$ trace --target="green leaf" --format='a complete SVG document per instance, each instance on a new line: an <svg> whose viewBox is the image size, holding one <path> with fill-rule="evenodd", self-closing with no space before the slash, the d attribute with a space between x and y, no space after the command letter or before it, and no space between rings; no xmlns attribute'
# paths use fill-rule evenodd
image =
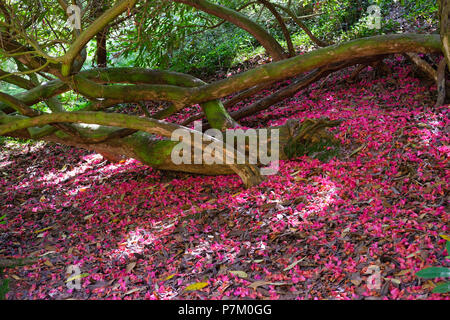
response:
<svg viewBox="0 0 450 320"><path fill-rule="evenodd" d="M84 274L75 275L70 277L65 281L68 282L84 278L89 276L89 274L87 273L82 273Z"/></svg>
<svg viewBox="0 0 450 320"><path fill-rule="evenodd" d="M427 279L450 277L450 268L440 267L430 267L422 270L416 273L416 276Z"/></svg>
<svg viewBox="0 0 450 320"><path fill-rule="evenodd" d="M1 217L0 216L0 220L1 220L5 219L7 215L6 214Z"/></svg>
<svg viewBox="0 0 450 320"><path fill-rule="evenodd" d="M445 282L447 283L443 283L435 287L432 291L434 293L445 293L450 292L450 282Z"/></svg>
<svg viewBox="0 0 450 320"><path fill-rule="evenodd" d="M194 283L190 285L185 288L185 291L193 291L202 289L207 286L208 286L208 283L206 282L197 282L199 283Z"/></svg>
<svg viewBox="0 0 450 320"><path fill-rule="evenodd" d="M450 255L450 241L447 241L446 244L446 250L448 255Z"/></svg>

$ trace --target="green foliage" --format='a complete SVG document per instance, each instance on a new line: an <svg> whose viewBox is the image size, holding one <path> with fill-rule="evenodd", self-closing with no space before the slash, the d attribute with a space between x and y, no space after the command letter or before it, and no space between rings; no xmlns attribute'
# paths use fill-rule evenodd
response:
<svg viewBox="0 0 450 320"><path fill-rule="evenodd" d="M400 32L405 32L399 22L395 17L395 13L403 19L405 23L412 25L420 29L424 20L431 24L437 25L437 2L424 0L417 1L411 0L402 0L397 3L390 0L323 0L317 5L315 10L324 13L310 23L316 22L310 26L312 31L320 38L328 39L336 42L354 39L373 35ZM381 29L370 29L367 24L369 17L368 8L372 5L376 5L380 7L381 21Z"/></svg>
<svg viewBox="0 0 450 320"><path fill-rule="evenodd" d="M69 91L64 93L61 96L61 102L64 106L66 110L71 112L73 111L77 111L81 110L91 103L85 98L84 97L80 97L76 94L71 91Z"/></svg>
<svg viewBox="0 0 450 320"><path fill-rule="evenodd" d="M6 214L0 217L0 224L6 224L5 217L6 219Z"/></svg>
<svg viewBox="0 0 450 320"><path fill-rule="evenodd" d="M416 276L426 279L443 278L449 278L450 276L450 268L444 267L430 267L417 271ZM450 292L450 282L447 282L440 284L435 287L432 292L435 293L446 293ZM447 240L446 245L447 254L449 255L450 253L450 241ZM445 258L450 259L450 255Z"/></svg>
<svg viewBox="0 0 450 320"><path fill-rule="evenodd" d="M200 71L208 73L212 73L217 70L230 68L238 53L242 54L254 50L256 43L250 35L241 29L228 24L226 24L218 30L211 31L203 33L201 36L190 39L183 48L175 52L170 63L170 69L175 71L196 74Z"/></svg>
<svg viewBox="0 0 450 320"><path fill-rule="evenodd" d="M0 136L0 145L3 145L8 144L8 146L20 147L24 145L27 145L36 144L36 141L29 139L22 139L10 137L2 136ZM0 223L0 224L4 224L5 221L4 221Z"/></svg>
<svg viewBox="0 0 450 320"><path fill-rule="evenodd" d="M221 19L197 10L190 6L165 0L141 1L130 19L126 19L119 25L110 27L107 44L108 64L116 66L135 66L156 69L167 69L194 74L208 73L229 68L241 58L246 58L259 51L260 46L247 32L229 23L222 23ZM290 5L290 9L298 16L311 16L302 20L317 37L331 42L335 42L383 33L400 31L399 22L389 18L392 9L402 6L408 21L413 23L416 19L437 22L437 1L421 0L400 0L396 2L389 0L278 0L272 2L282 5ZM44 50L52 56L61 56L71 41L71 31L66 24L66 14L55 0L47 0L37 7L34 0L11 1L11 3L18 15L14 18L23 21L36 39L44 41ZM284 41L281 30L274 16L259 3L255 2L239 11L264 27L280 42ZM299 27L290 19L286 19L286 23L296 46L312 46L311 41ZM367 9L372 3L381 7L382 23L380 30L368 28L367 23L368 16ZM93 0L80 0L79 4L87 10L83 16L82 26L87 26L97 15ZM251 1L233 0L208 0L238 10ZM94 65L96 46L95 41L91 41L86 48L88 57L85 66ZM4 91L13 94L19 89L8 84ZM115 1L105 0L106 7L110 7ZM65 38L67 43L56 41ZM10 67L3 68L9 70L15 69ZM52 41L58 42L51 46Z"/></svg>
<svg viewBox="0 0 450 320"><path fill-rule="evenodd" d="M436 286L433 290L433 293L446 293L450 292L450 282L447 282L440 284Z"/></svg>

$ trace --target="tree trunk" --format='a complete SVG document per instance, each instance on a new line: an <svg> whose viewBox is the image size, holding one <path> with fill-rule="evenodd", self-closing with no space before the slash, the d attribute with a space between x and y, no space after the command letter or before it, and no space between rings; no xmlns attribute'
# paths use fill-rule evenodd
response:
<svg viewBox="0 0 450 320"><path fill-rule="evenodd" d="M121 68L117 68L116 80L112 79L108 80L109 70L95 70L83 71L70 78L66 79L67 83L57 80L51 82L15 96L18 99L29 105L34 104L51 96L65 92L70 88L90 99L100 99L113 100L119 103L136 102L150 100L173 102L185 106L200 103L222 98L264 83L279 81L299 75L327 65L340 63L357 58L362 59L385 54L412 52L428 53L441 51L440 35L399 34L394 35L384 35L358 39L341 44L318 49L305 54L274 63L270 63L210 84L200 83L194 86L174 83L172 79L180 80L182 75L175 73L149 71L145 72L135 72L133 68L128 68L129 72L122 74ZM106 77L101 81L111 83L138 83L138 85L101 85L88 78ZM150 80L152 74L156 74L155 81ZM0 104L0 111L5 106ZM139 82L144 78L146 82ZM165 84L161 84L163 79Z"/></svg>

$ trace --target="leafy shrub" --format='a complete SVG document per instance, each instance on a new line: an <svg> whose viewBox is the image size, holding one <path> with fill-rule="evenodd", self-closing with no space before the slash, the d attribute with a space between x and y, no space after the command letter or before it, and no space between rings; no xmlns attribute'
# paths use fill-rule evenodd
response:
<svg viewBox="0 0 450 320"><path fill-rule="evenodd" d="M4 300L7 292L9 291L9 279L5 279L0 281L0 300ZM0 217L0 224L6 224L5 217L6 219L6 214ZM0 269L0 276L2 275L2 271Z"/></svg>

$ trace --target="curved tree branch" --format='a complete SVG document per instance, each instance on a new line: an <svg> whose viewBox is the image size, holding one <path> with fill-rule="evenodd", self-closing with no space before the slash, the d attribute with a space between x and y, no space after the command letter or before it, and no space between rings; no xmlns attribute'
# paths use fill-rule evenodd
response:
<svg viewBox="0 0 450 320"><path fill-rule="evenodd" d="M189 133L192 141L195 134L199 134L197 131L174 124L152 119L144 118L122 114L114 114L98 112L73 112L69 113L57 113L47 114L36 117L23 119L0 125L0 136L16 131L38 126L42 126L47 124L63 122L84 123L112 126L138 130L148 133L170 138L175 130L182 129ZM257 168L251 165L245 164L236 164L238 153L231 152L224 146L224 154L235 160L233 164L229 164L230 168L239 175L246 186L249 187L260 183L262 179ZM223 142L211 136L207 136L209 141ZM194 148L203 148L207 146L204 141L200 147L193 143Z"/></svg>
<svg viewBox="0 0 450 320"><path fill-rule="evenodd" d="M86 29L79 35L64 56L57 60L63 63L61 70L62 76L69 76L72 71L72 64L76 58L85 47L88 42L95 36L100 32L112 21L121 14L126 11L130 9L134 6L137 0L118 0L113 7L107 10L99 17Z"/></svg>
<svg viewBox="0 0 450 320"><path fill-rule="evenodd" d="M358 39L341 44L318 49L308 53L281 61L267 64L210 84L201 84L200 80L188 87L185 83L181 87L179 81L184 77L187 82L192 81L192 77L186 76L173 77L172 73L146 71L123 73L121 81L120 70L107 71L95 70L80 73L71 78L70 85L58 80L52 81L21 94L16 95L16 98L28 105L36 103L54 95L67 91L71 88L89 98L112 100L122 102L136 102L148 100L167 101L177 103L181 105L190 105L222 98L229 95L264 83L277 81L296 76L333 63L338 63L357 58L365 58L378 55L409 52L419 52L424 53L441 51L440 35L399 34L395 35L384 35ZM122 83L140 83L136 85L102 85L95 82L105 82L113 83L109 77L114 77ZM154 81L149 80L152 74L161 75ZM88 74L93 80L87 79ZM155 82L160 84L150 84Z"/></svg>
<svg viewBox="0 0 450 320"><path fill-rule="evenodd" d="M289 57L292 57L296 55L295 51L289 31L283 19L276 9L274 5L269 1L265 0L257 0L261 3L271 12L276 19L282 31L288 47Z"/></svg>
<svg viewBox="0 0 450 320"><path fill-rule="evenodd" d="M250 33L266 50L271 57L276 61L282 60L286 58L286 56L280 44L262 27L244 15L236 11L226 7L212 3L206 0L173 0L171 1L182 3L196 8L200 10L218 17L236 25Z"/></svg>

